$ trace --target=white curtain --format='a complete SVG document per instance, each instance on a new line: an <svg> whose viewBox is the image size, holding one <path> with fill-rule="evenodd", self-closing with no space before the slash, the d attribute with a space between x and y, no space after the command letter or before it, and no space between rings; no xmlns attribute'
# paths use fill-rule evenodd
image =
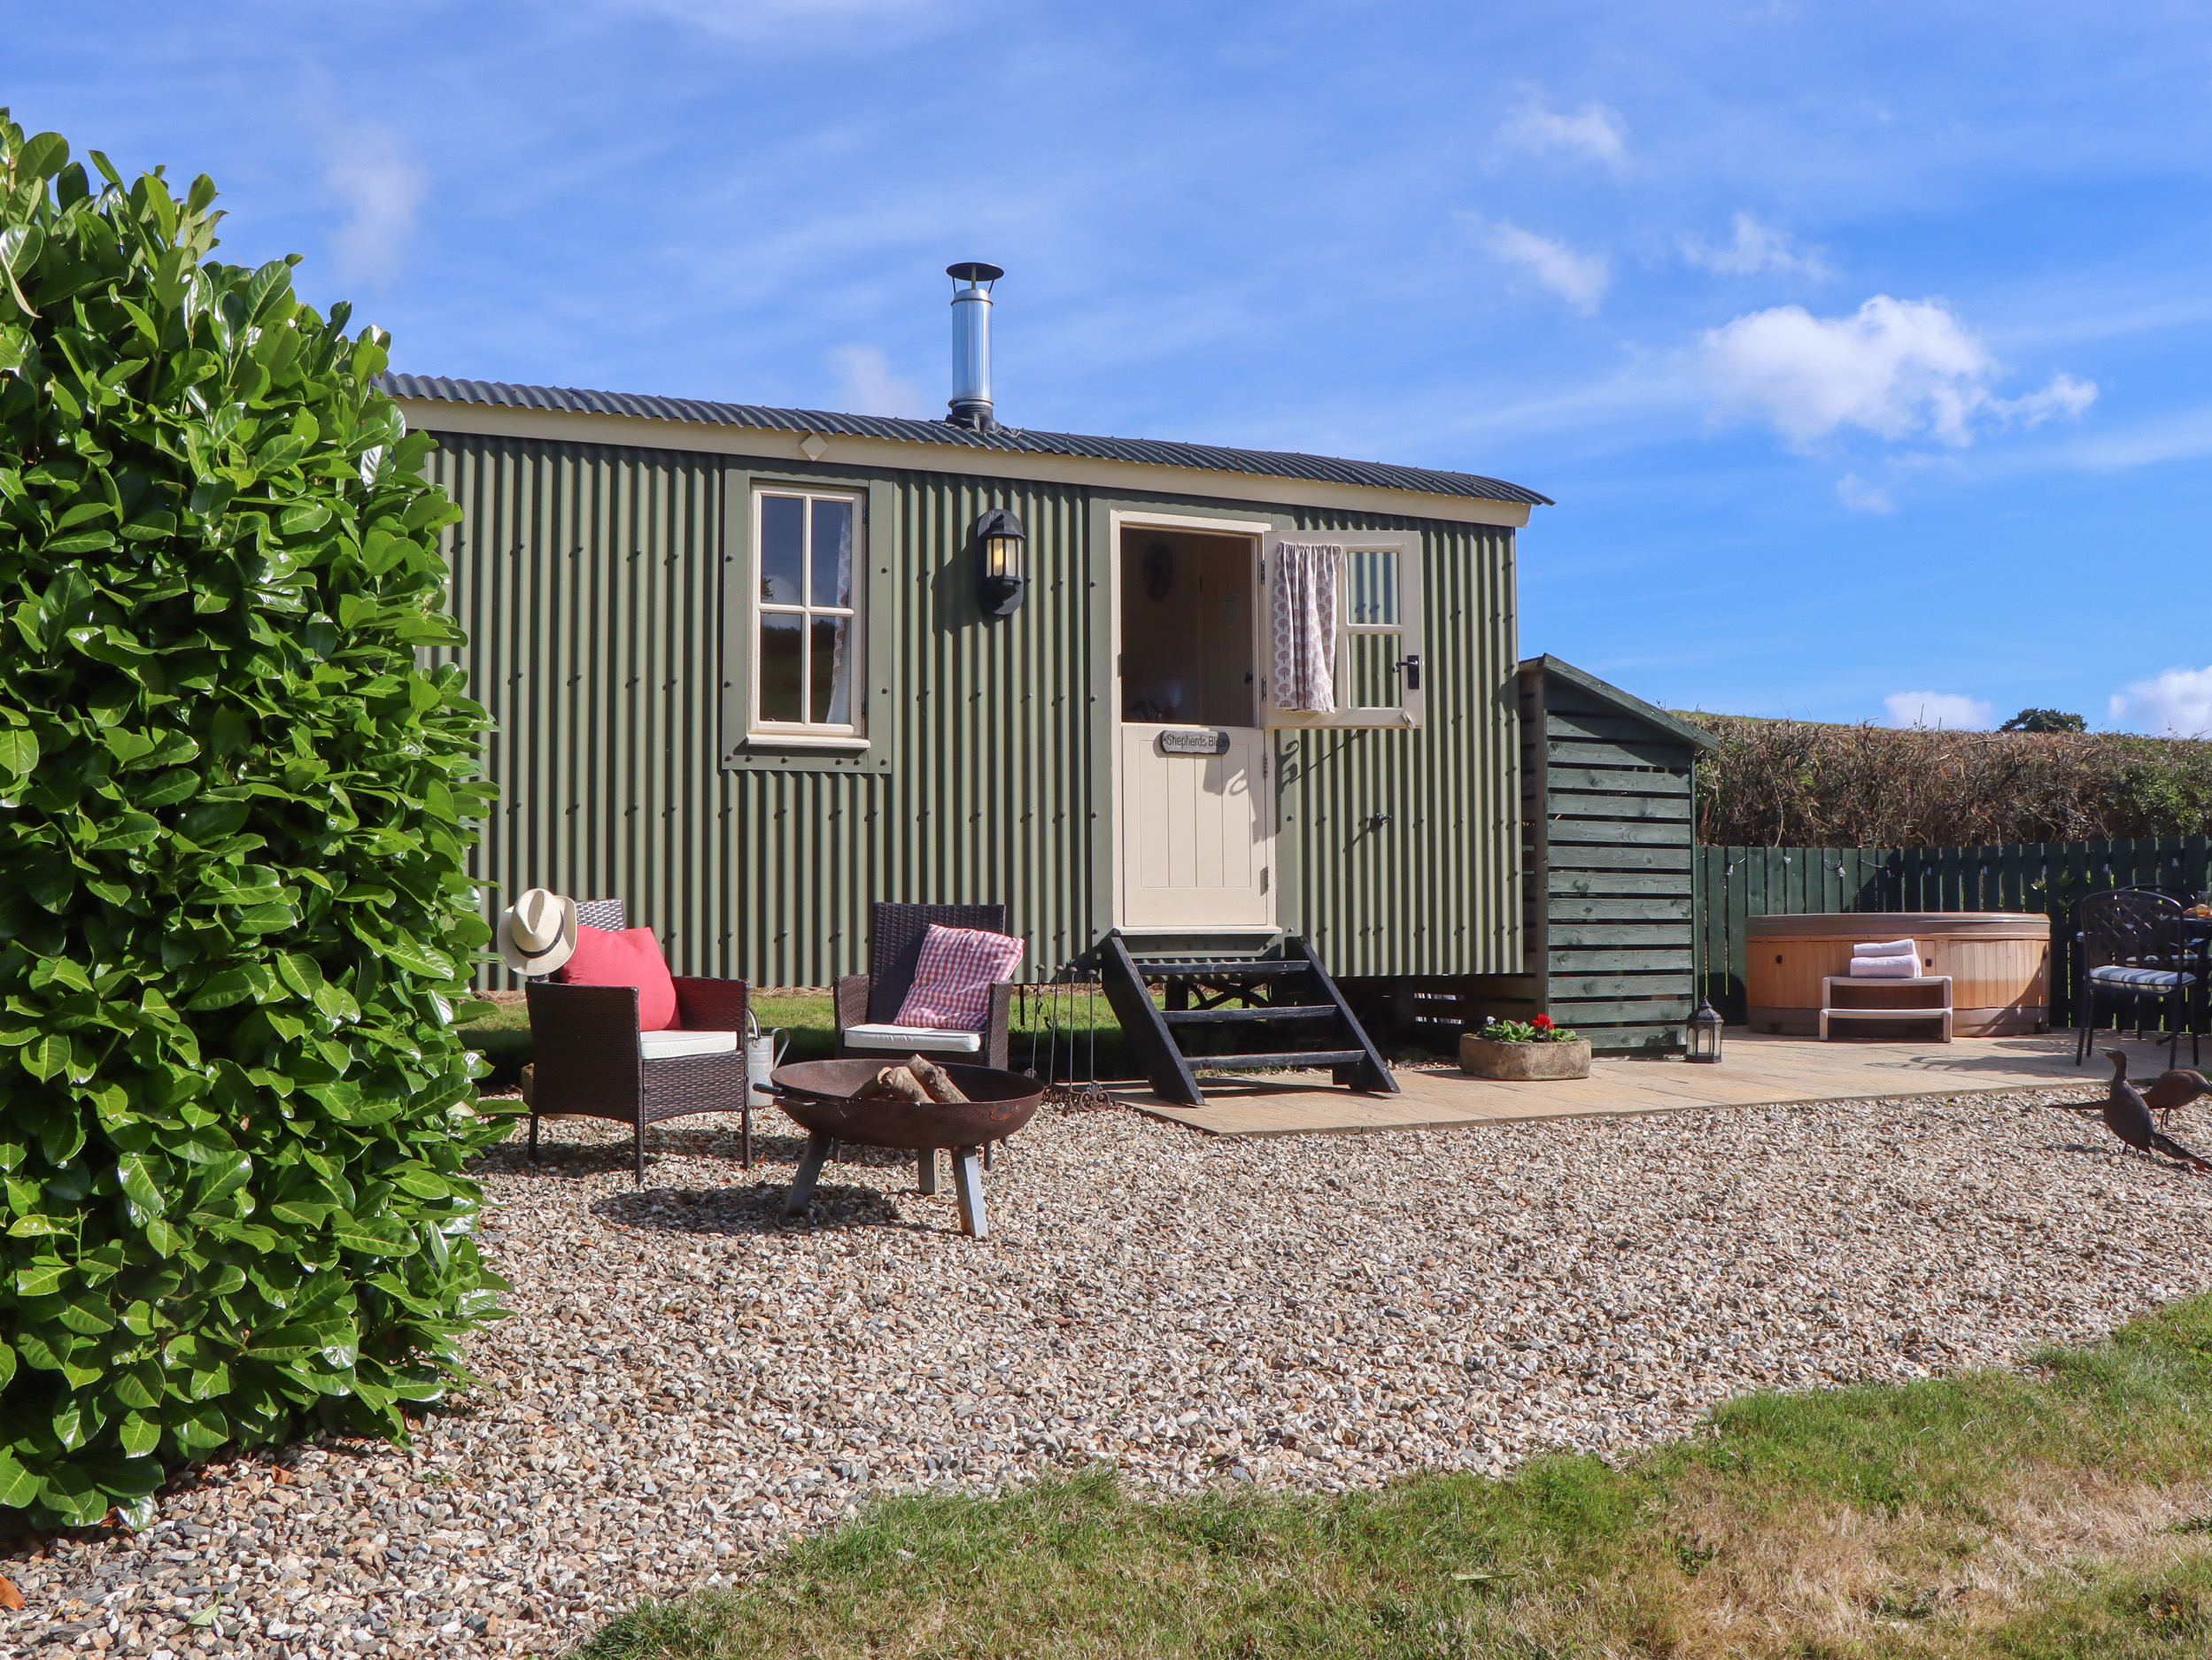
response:
<svg viewBox="0 0 2212 1660"><path fill-rule="evenodd" d="M1274 701L1278 709L1297 712L1329 712L1334 710L1334 656L1336 640L1341 562L1344 550L1341 544L1297 544L1285 542L1278 545L1272 614Z"/></svg>

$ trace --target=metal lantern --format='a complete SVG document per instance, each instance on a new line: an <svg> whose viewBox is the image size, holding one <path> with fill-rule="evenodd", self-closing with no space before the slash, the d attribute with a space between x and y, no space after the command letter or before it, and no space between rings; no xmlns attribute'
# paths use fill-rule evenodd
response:
<svg viewBox="0 0 2212 1660"><path fill-rule="evenodd" d="M1722 1019L1702 996L1699 1005L1686 1024L1685 1038L1688 1061L1699 1063L1718 1063L1721 1060L1722 1042Z"/></svg>
<svg viewBox="0 0 2212 1660"><path fill-rule="evenodd" d="M1025 529L1018 516L1007 508L994 508L980 516L972 532L976 545L978 600L986 615L1008 615L1020 606L1026 583Z"/></svg>

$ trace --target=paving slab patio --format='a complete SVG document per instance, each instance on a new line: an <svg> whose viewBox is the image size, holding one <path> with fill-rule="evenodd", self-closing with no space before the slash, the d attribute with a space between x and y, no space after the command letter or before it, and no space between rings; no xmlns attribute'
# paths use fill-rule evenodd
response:
<svg viewBox="0 0 2212 1660"><path fill-rule="evenodd" d="M1677 1058L1597 1060L1588 1080L1494 1083L1452 1071L1398 1068L1399 1095L1367 1096L1333 1087L1319 1072L1201 1077L1208 1103L1199 1108L1179 1107L1141 1088L1115 1089L1114 1098L1138 1111L1210 1134L1236 1137L1349 1132L1878 1098L1891 1099L2079 1085L2085 1095L2101 1093L2110 1073L2098 1057L2077 1068L2074 1034L2068 1031L1998 1038L1961 1038L1950 1043L1861 1040L1828 1041L1729 1031L1719 1065L1692 1065ZM2126 1041L2131 1077L2154 1077L2168 1065L2164 1046ZM2191 1064L2185 1039L2180 1062Z"/></svg>

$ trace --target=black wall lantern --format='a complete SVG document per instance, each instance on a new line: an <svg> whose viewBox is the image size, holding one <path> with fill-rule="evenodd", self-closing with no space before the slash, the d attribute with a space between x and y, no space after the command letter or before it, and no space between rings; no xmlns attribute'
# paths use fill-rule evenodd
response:
<svg viewBox="0 0 2212 1660"><path fill-rule="evenodd" d="M1719 1063L1721 1058L1722 1033L1722 1018L1712 1008L1708 1000L1701 997L1698 1009L1690 1018L1685 1031L1687 1059L1691 1062Z"/></svg>
<svg viewBox="0 0 2212 1660"><path fill-rule="evenodd" d="M994 508L978 518L973 531L976 548L978 600L985 615L1009 615L1021 606L1026 583L1025 530L1018 516L1007 508Z"/></svg>

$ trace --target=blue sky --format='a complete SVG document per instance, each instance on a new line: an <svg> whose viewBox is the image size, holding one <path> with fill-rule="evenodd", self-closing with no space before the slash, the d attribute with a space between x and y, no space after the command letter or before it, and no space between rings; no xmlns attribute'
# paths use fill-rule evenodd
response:
<svg viewBox="0 0 2212 1660"><path fill-rule="evenodd" d="M976 257L1001 263L995 376L1000 417L1016 425L1305 450L1495 474L1555 496L1522 536L1522 639L1669 706L1836 719L1994 720L2033 704L2135 730L2212 730L2212 611L2204 601L2212 475L2212 5L1918 4L1048 4L970 0L604 0L599 4L99 5L64 7L12 9L0 92L19 120L138 166L213 174L230 211L225 254L244 262L301 251L301 290L391 329L397 367L418 372L924 415L941 413L948 381L946 262Z"/></svg>

